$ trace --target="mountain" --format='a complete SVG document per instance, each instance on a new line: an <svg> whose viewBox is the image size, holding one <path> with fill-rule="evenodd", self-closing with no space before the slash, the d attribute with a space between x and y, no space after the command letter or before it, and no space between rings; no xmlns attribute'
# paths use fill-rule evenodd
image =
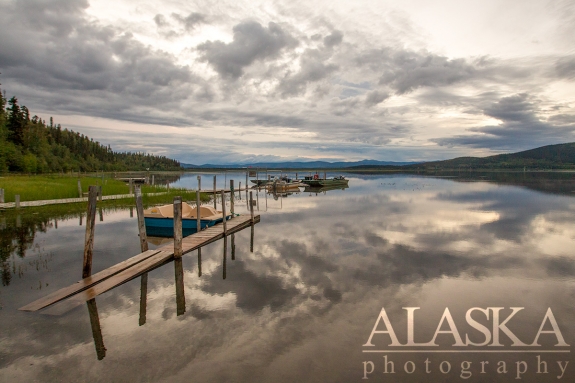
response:
<svg viewBox="0 0 575 383"><path fill-rule="evenodd" d="M402 166L406 165L417 164L417 162L400 162L388 161L366 160L350 162L333 162L321 161L299 162L263 162L247 164L235 164L221 165L211 164L197 165L182 163L181 166L185 168L244 168L248 167L257 168L280 169L317 169L344 168L358 166L362 167L367 166Z"/></svg>
<svg viewBox="0 0 575 383"><path fill-rule="evenodd" d="M565 143L561 144L549 145L515 153L495 155L481 158L477 157L461 157L448 160L427 162L403 166L399 170L488 170L492 169L509 170L522 170L525 168L531 170L564 169L571 169L575 168L575 143ZM368 166L356 166L354 169L368 169L373 170L380 169L393 170L397 167Z"/></svg>

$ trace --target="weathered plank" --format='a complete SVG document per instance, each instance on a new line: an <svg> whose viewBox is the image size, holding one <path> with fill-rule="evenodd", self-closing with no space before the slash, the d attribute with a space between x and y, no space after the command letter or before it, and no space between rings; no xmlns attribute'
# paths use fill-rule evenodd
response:
<svg viewBox="0 0 575 383"><path fill-rule="evenodd" d="M41 299L24 306L19 310L28 311L36 311L68 298L67 300L43 312L50 315L60 315L81 304L111 289L143 274L164 263L173 259L174 249L172 242L155 249L147 251L80 281L73 285L55 292ZM212 234L205 238L196 238L197 233L182 239L182 253L185 254L198 249L208 244L216 241L224 237L221 223L200 232ZM234 233L252 225L250 216L239 216L229 221L227 229L228 234ZM258 214L254 219L254 223L261 222Z"/></svg>
<svg viewBox="0 0 575 383"><path fill-rule="evenodd" d="M137 277L160 265L169 260L173 257L173 252L162 252L157 253L145 260L89 288L78 293L57 305L53 306L42 312L42 314L53 315L60 315L112 289Z"/></svg>
<svg viewBox="0 0 575 383"><path fill-rule="evenodd" d="M158 253L160 250L150 250L139 254L91 276L87 278L78 281L74 284L56 291L46 296L20 308L21 311L36 311L46 307L54 303L58 302L79 292L89 288L94 285L150 257Z"/></svg>

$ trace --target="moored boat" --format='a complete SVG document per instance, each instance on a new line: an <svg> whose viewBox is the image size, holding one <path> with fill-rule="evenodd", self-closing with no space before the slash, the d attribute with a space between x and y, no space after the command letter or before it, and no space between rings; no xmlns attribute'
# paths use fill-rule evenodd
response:
<svg viewBox="0 0 575 383"><path fill-rule="evenodd" d="M348 180L343 176L338 176L331 178L324 178L326 179L319 178L318 173L313 176L305 176L301 182L312 187L339 186L343 186L348 185L349 180Z"/></svg>
<svg viewBox="0 0 575 383"><path fill-rule="evenodd" d="M173 204L154 207L144 210L144 217L146 228L147 235L162 237L169 237L173 236ZM197 232L197 209L182 201L182 227L183 237ZM222 211L218 211L210 206L200 206L199 212L200 216L200 225L202 229L212 226L223 221L223 215ZM231 215L227 214L225 219L230 219Z"/></svg>

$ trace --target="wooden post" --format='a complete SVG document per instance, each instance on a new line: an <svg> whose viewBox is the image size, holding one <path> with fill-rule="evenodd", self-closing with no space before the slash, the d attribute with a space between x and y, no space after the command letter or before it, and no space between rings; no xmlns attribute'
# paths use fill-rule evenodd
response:
<svg viewBox="0 0 575 383"><path fill-rule="evenodd" d="M254 219L253 202L253 193L254 192L250 191L250 199L249 203L250 207L251 221L252 226L254 223Z"/></svg>
<svg viewBox="0 0 575 383"><path fill-rule="evenodd" d="M182 247L182 200L181 196L175 196L173 202L173 216L174 246L174 257L177 258L183 256Z"/></svg>
<svg viewBox="0 0 575 383"><path fill-rule="evenodd" d="M231 219L233 219L234 215L234 180L230 180L230 207Z"/></svg>
<svg viewBox="0 0 575 383"><path fill-rule="evenodd" d="M129 178L129 194L132 195L133 193L133 182L132 178Z"/></svg>
<svg viewBox="0 0 575 383"><path fill-rule="evenodd" d="M99 211L99 218L100 222L103 222L103 210L100 206Z"/></svg>
<svg viewBox="0 0 575 383"><path fill-rule="evenodd" d="M102 194L103 194L102 190L102 186L99 186L98 189L99 202L102 202L102 198L103 198Z"/></svg>
<svg viewBox="0 0 575 383"><path fill-rule="evenodd" d="M139 325L140 326L144 325L146 323L147 305L147 291L148 273L144 273L141 277L141 287L140 302Z"/></svg>
<svg viewBox="0 0 575 383"><path fill-rule="evenodd" d="M225 194L224 190L222 189L221 193L222 203L223 222L223 230L224 238L227 234L227 230L226 213Z"/></svg>
<svg viewBox="0 0 575 383"><path fill-rule="evenodd" d="M130 205L129 210L130 218L133 218L133 207L131 206Z"/></svg>
<svg viewBox="0 0 575 383"><path fill-rule="evenodd" d="M254 243L254 225L252 222L251 228L250 245L250 252L253 253Z"/></svg>
<svg viewBox="0 0 575 383"><path fill-rule="evenodd" d="M201 248L198 248L198 277L201 277L202 273L201 262Z"/></svg>
<svg viewBox="0 0 575 383"><path fill-rule="evenodd" d="M81 181L78 177L77 184L78 194L80 198L83 197L81 182Z"/></svg>
<svg viewBox="0 0 575 383"><path fill-rule="evenodd" d="M241 180L239 183L238 193L239 191L239 197L241 200Z"/></svg>
<svg viewBox="0 0 575 383"><path fill-rule="evenodd" d="M89 191L87 211L86 229L85 236L85 245L84 250L83 267L82 278L88 278L91 274L94 237L96 208L96 206L98 189L97 186L90 186Z"/></svg>
<svg viewBox="0 0 575 383"><path fill-rule="evenodd" d="M234 260L235 260L235 234L231 234L231 259Z"/></svg>
<svg viewBox="0 0 575 383"><path fill-rule="evenodd" d="M214 175L213 178L213 191L214 209L218 208L217 207L216 194L216 175Z"/></svg>
<svg viewBox="0 0 575 383"><path fill-rule="evenodd" d="M197 177L198 185L198 190L201 190L201 176L198 175Z"/></svg>
<svg viewBox="0 0 575 383"><path fill-rule="evenodd" d="M136 186L135 192L136 206L138 226L139 236L140 240L141 252L144 252L148 250L147 236L146 232L144 216L144 211L143 206L142 195L140 186Z"/></svg>
<svg viewBox="0 0 575 383"><path fill-rule="evenodd" d="M2 188L0 188L0 203L4 203L5 202L4 193L4 189Z"/></svg>
<svg viewBox="0 0 575 383"><path fill-rule="evenodd" d="M82 221L83 223L82 218L83 220L83 215L80 213L79 220L79 226L82 226Z"/></svg>
<svg viewBox="0 0 575 383"><path fill-rule="evenodd" d="M154 186L155 184L155 177L152 173L151 180L151 185Z"/></svg>
<svg viewBox="0 0 575 383"><path fill-rule="evenodd" d="M249 184L248 179L249 171L246 171L246 182L245 180L246 187L246 191L247 189Z"/></svg>
<svg viewBox="0 0 575 383"><path fill-rule="evenodd" d="M20 195L15 195L15 207L16 209L20 208Z"/></svg>
<svg viewBox="0 0 575 383"><path fill-rule="evenodd" d="M201 230L201 215L200 210L201 212L200 199L200 189L198 186L198 190L196 192L196 212L197 210L196 217L196 232L202 231Z"/></svg>
<svg viewBox="0 0 575 383"><path fill-rule="evenodd" d="M224 236L223 241L223 279L226 279L226 272L227 266L226 268L227 258L227 237Z"/></svg>
<svg viewBox="0 0 575 383"><path fill-rule="evenodd" d="M95 299L92 299L86 302L88 308L91 327L93 337L97 355L98 360L102 360L106 354L106 349L104 345L97 307Z"/></svg>
<svg viewBox="0 0 575 383"><path fill-rule="evenodd" d="M186 311L185 304L184 281L182 258L180 257L174 259L174 264L175 280L176 294L177 312L177 316L183 315Z"/></svg>

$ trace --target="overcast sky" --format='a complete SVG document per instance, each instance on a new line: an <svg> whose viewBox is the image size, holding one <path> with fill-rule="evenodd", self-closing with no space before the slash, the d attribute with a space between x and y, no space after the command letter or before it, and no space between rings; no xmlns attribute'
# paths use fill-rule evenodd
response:
<svg viewBox="0 0 575 383"><path fill-rule="evenodd" d="M285 1L255 0L243 1L137 0L0 0L0 81L9 98L14 95L35 114L47 120L51 116L65 127L88 135L118 150L143 151L164 155L192 164L325 159L329 161L372 159L394 161L434 160L466 155L483 156L575 140L575 2L571 0L491 0Z"/></svg>

